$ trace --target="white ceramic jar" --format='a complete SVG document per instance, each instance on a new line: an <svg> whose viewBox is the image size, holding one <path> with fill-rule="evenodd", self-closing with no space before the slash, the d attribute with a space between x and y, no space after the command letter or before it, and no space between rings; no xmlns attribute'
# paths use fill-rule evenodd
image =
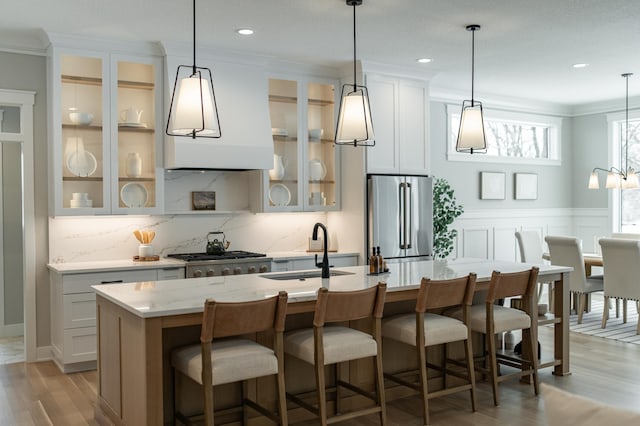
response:
<svg viewBox="0 0 640 426"><path fill-rule="evenodd" d="M129 153L127 157L126 164L126 173L128 177L140 177L142 174L142 160L138 152Z"/></svg>

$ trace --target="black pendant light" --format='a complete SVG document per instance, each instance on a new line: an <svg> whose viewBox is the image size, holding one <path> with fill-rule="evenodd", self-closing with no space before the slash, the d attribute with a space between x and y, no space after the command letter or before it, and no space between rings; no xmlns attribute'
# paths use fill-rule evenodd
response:
<svg viewBox="0 0 640 426"><path fill-rule="evenodd" d="M602 171L607 172L607 176L605 186L608 189L636 189L640 187L640 183L638 177L633 168L629 166L628 154L629 138L629 128L628 117L629 107L628 80L632 73L625 73L620 75L626 79L625 112L625 130L626 134L625 143L625 160L624 169L621 163L620 168L612 167L605 169L597 167L593 169L589 180L588 189L599 189L598 171Z"/></svg>
<svg viewBox="0 0 640 426"><path fill-rule="evenodd" d="M335 144L340 145L365 146L374 146L375 144L368 92L366 86L357 84L356 61L356 6L361 5L363 0L346 0L346 4L353 7L353 84L343 84L342 89L340 107L339 111L335 137Z"/></svg>
<svg viewBox="0 0 640 426"><path fill-rule="evenodd" d="M166 129L166 134L172 136L183 136L211 138L220 138L221 134L218 113L213 86L211 69L196 66L196 9L195 0L193 0L193 65L180 65L177 70Z"/></svg>
<svg viewBox="0 0 640 426"><path fill-rule="evenodd" d="M482 106L481 102L474 100L474 83L475 49L475 32L481 29L480 25L474 24L466 26L466 30L472 32L472 47L471 100L464 100L463 102L460 123L456 145L456 152L472 153L486 153L487 151L484 127Z"/></svg>

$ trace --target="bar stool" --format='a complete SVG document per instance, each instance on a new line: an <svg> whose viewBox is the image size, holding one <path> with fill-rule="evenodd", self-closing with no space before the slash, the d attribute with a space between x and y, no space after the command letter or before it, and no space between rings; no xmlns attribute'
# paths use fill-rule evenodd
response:
<svg viewBox="0 0 640 426"><path fill-rule="evenodd" d="M539 268L533 267L529 270L512 273L504 273L493 271L484 306L480 305L472 305L469 311L469 324L472 331L485 334L486 348L485 361L488 357L488 368L475 367L481 372L490 374L493 391L494 404L498 406L498 383L512 377L531 376L535 395L538 395L538 376L537 371L538 365L535 333L531 328L537 326L537 306L534 310L536 296L535 292ZM496 346L496 334L522 328L523 354L519 357L497 353ZM521 297L523 310L497 305L495 301L509 297ZM499 364L520 369L510 374L498 375ZM445 313L457 319L462 319L462 310L459 309Z"/></svg>
<svg viewBox="0 0 640 426"><path fill-rule="evenodd" d="M247 420L246 404L280 425L288 425L284 381L283 335L288 297L286 292L282 291L276 296L260 300L237 303L220 303L210 299L205 300L201 336L201 343L178 348L172 352L171 360L174 371L188 377L202 386L204 401L204 413L205 425L214 426L214 386L271 375L277 375L278 414L273 413L256 402L245 397L243 388L242 407L245 425ZM273 349L239 336L261 332L273 329ZM189 418L178 411L175 396L178 392L174 392L174 404L177 419L186 424L199 419Z"/></svg>
<svg viewBox="0 0 640 426"><path fill-rule="evenodd" d="M317 407L306 401L299 395L287 393L287 397L293 402L318 416L322 426L332 423L378 412L382 426L386 424L386 414L382 365L381 336L380 328L386 291L386 283L380 283L376 286L362 290L345 292L329 291L325 288L319 289L314 314L313 329L306 328L285 333L284 344L285 353L314 366L316 382ZM340 379L340 364L350 361L370 357L374 357L375 383L375 395ZM341 413L341 388L345 388L375 401L375 406ZM350 328L351 323L325 326L326 324L343 323L367 318L371 319L372 327L371 333ZM335 388L327 388L325 381L325 365L335 365ZM326 392L336 393L335 416L328 417Z"/></svg>
<svg viewBox="0 0 640 426"><path fill-rule="evenodd" d="M476 410L475 376L473 362L473 352L471 344L471 330L467 327L468 319L468 309L472 301L476 283L476 274L449 280L434 280L423 278L416 302L415 313L396 315L382 321L382 338L391 339L415 347L417 351L417 369L399 372L393 374L385 373L385 377L399 384L415 389L421 394L423 401L423 416L425 425L429 425L429 399L464 391L470 390L472 411ZM464 341L466 375L447 368L447 343ZM443 389L429 392L427 380L427 366L444 372ZM426 347L443 344L443 359L441 367L427 362ZM426 310L440 309L461 306L463 321L434 313L425 313ZM448 374L465 379L465 384L446 388L446 374ZM418 383L407 381L404 377L418 373Z"/></svg>

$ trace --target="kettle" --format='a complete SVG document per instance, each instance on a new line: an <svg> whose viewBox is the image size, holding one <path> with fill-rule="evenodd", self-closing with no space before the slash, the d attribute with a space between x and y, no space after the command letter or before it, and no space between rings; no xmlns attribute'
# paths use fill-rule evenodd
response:
<svg viewBox="0 0 640 426"><path fill-rule="evenodd" d="M225 240L225 236L223 232L219 231L214 231L207 234L207 238L206 253L209 255L215 255L224 254L226 249L230 246L230 242ZM221 240L215 237L219 234L223 235ZM215 236L212 241L211 236Z"/></svg>

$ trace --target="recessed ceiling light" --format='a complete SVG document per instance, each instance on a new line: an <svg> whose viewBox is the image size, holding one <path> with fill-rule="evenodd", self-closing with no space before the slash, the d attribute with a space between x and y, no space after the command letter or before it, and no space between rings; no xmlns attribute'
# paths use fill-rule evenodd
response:
<svg viewBox="0 0 640 426"><path fill-rule="evenodd" d="M236 32L241 35L250 35L254 34L254 30L253 30L249 28L239 28L241 29L237 29Z"/></svg>
<svg viewBox="0 0 640 426"><path fill-rule="evenodd" d="M575 63L577 64L572 64L573 68L584 68L588 66L588 64L586 63Z"/></svg>
<svg viewBox="0 0 640 426"><path fill-rule="evenodd" d="M422 58L415 60L420 63L428 63L432 62L432 59L430 58Z"/></svg>

